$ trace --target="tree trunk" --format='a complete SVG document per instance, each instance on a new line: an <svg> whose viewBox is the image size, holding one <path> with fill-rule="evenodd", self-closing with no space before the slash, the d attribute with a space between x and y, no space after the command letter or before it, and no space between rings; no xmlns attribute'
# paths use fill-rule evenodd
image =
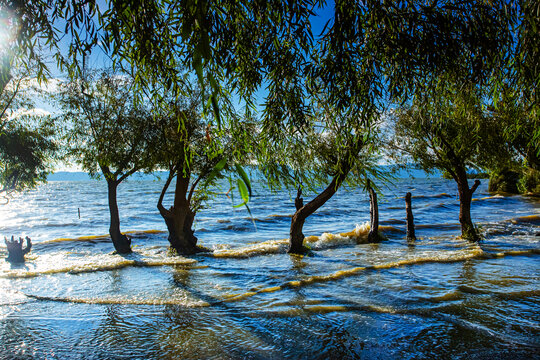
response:
<svg viewBox="0 0 540 360"><path fill-rule="evenodd" d="M197 245L197 239L194 234L192 227L194 221L195 213L190 208L189 203L186 198L188 191L190 177L189 173L185 174L179 170L176 183L174 205L168 210L163 207L162 202L166 191L172 179L170 175L162 191L158 204L158 208L167 226L169 233L168 239L171 247L179 254L194 254L205 250Z"/></svg>
<svg viewBox="0 0 540 360"><path fill-rule="evenodd" d="M296 211L300 210L304 205L303 199L302 196L302 190L301 186L299 186L297 192L297 196L295 199L295 205Z"/></svg>
<svg viewBox="0 0 540 360"><path fill-rule="evenodd" d="M474 192L480 184L480 180L475 180L475 182L471 188L469 188L467 179L465 171L463 171L463 174L458 175L458 190L460 202L460 210L459 219L461 227L462 238L473 241L477 241L480 239L476 229L472 221L470 212L471 208L472 196Z"/></svg>
<svg viewBox="0 0 540 360"><path fill-rule="evenodd" d="M116 180L107 179L108 189L108 199L110 214L110 222L109 233L114 246L117 253L124 254L131 253L131 240L125 235L121 233L120 228L120 223L118 207L117 202L117 189L119 182Z"/></svg>
<svg viewBox="0 0 540 360"><path fill-rule="evenodd" d="M407 232L407 239L408 241L412 241L416 240L415 234L414 219L412 211L411 198L413 197L409 191L406 195L405 199L406 203L406 210Z"/></svg>
<svg viewBox="0 0 540 360"><path fill-rule="evenodd" d="M368 179L368 185L367 183L370 199L370 230L368 234L368 242L380 242L381 238L379 231L379 215L378 208L377 195L371 186L371 183Z"/></svg>
<svg viewBox="0 0 540 360"><path fill-rule="evenodd" d="M306 219L323 205L335 194L349 172L349 168L346 168L342 173L335 176L329 186L314 199L301 207L296 211L292 218L290 230L289 248L288 253L301 254L306 253L309 249L303 245L304 236L303 231L303 226ZM301 199L301 192L300 190L294 203L297 206L304 203Z"/></svg>
<svg viewBox="0 0 540 360"><path fill-rule="evenodd" d="M288 253L301 254L306 253L309 249L303 245L304 235L302 231L306 219L328 201L337 191L349 173L353 165L350 159L355 158L363 147L364 143L362 138L354 138L348 146L348 150L344 155L338 167L341 171L334 176L330 184L316 197L311 201L304 205L301 199L301 191L299 190L295 204L297 209L291 220L289 247ZM302 206L298 208L301 204Z"/></svg>

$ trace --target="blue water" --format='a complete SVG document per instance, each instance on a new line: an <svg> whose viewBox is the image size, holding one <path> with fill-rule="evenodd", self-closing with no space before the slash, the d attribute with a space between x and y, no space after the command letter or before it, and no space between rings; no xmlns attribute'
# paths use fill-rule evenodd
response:
<svg viewBox="0 0 540 360"><path fill-rule="evenodd" d="M304 257L285 254L295 192L271 192L257 183L250 204L252 218L244 208L234 208L225 187L196 217L195 229L200 244L212 249L214 253L185 257L173 256L168 251L166 227L155 206L164 182L145 177L119 185L119 204L122 230L131 235L134 253L126 256L115 255L108 236L107 186L102 180L53 181L13 198L9 204L0 207L0 236L30 236L35 244L23 266L0 263L0 358L96 359L199 358L515 358L539 358L540 250L540 199L533 197L488 193L484 182L474 195L472 216L485 238L478 245L459 239L458 204L455 182L434 178L401 179L384 188L379 199L381 229L389 239L379 244L365 244L369 207L367 194L360 189L341 189L327 204L307 220L304 231L313 255ZM412 191L417 242L406 242L404 194ZM0 256L5 256L5 248L0 246ZM314 195L305 194L305 202Z"/></svg>

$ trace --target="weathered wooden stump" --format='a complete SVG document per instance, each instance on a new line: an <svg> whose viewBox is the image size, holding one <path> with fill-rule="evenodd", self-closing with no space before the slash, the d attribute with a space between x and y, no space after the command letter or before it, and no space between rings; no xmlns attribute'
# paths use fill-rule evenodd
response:
<svg viewBox="0 0 540 360"><path fill-rule="evenodd" d="M12 263L24 263L25 261L24 256L30 252L32 245L31 240L27 235L26 240L26 246L23 250L23 239L19 236L19 240L15 240L13 235L9 241L5 236L5 243L7 247L8 252L8 256L6 260Z"/></svg>
<svg viewBox="0 0 540 360"><path fill-rule="evenodd" d="M412 241L416 240L415 234L414 219L412 211L411 202L411 200L412 196L410 192L408 192L405 197L406 205L406 210L407 232L407 239L408 241Z"/></svg>
<svg viewBox="0 0 540 360"><path fill-rule="evenodd" d="M371 185L371 181L368 179L367 186L369 192L370 200L370 230L368 234L368 242L381 242L381 236L379 233L379 213L378 208L377 195Z"/></svg>

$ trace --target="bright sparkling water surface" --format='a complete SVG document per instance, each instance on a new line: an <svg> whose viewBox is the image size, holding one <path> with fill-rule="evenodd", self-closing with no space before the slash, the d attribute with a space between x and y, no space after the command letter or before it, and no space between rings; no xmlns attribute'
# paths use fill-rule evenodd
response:
<svg viewBox="0 0 540 360"><path fill-rule="evenodd" d="M310 359L323 358L426 359L446 358L519 359L540 358L540 198L487 193L487 180L476 191L471 214L485 237L478 245L459 239L458 206L455 182L442 179L402 179L383 189L379 200L381 229L389 239L379 244L365 244L369 217L368 195L358 189L342 189L306 222L304 233L313 254L304 257L287 255L286 248L295 192L271 192L257 185L250 204L253 220L244 208L233 208L226 189L196 217L195 225L199 243L215 251L211 254L182 257L168 254L166 227L155 207L163 182L145 179L128 181L119 187L119 204L122 230L131 234L134 253L126 256L115 255L108 236L108 216L106 183L98 181L54 181L12 199L9 204L0 206L0 236L30 236L35 243L24 265L14 266L0 260L0 359L184 359L195 358ZM412 191L417 241L408 243L405 237L405 192ZM0 244L0 257L6 257L5 245ZM305 201L309 201L314 194L306 194Z"/></svg>

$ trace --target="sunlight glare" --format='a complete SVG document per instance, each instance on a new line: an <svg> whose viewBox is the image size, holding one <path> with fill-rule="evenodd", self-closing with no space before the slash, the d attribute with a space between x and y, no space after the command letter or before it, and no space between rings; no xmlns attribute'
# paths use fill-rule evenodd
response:
<svg viewBox="0 0 540 360"><path fill-rule="evenodd" d="M13 26L13 20L10 16L9 12L5 10L1 10L0 13L0 52L7 50L12 39L12 35L11 31Z"/></svg>

